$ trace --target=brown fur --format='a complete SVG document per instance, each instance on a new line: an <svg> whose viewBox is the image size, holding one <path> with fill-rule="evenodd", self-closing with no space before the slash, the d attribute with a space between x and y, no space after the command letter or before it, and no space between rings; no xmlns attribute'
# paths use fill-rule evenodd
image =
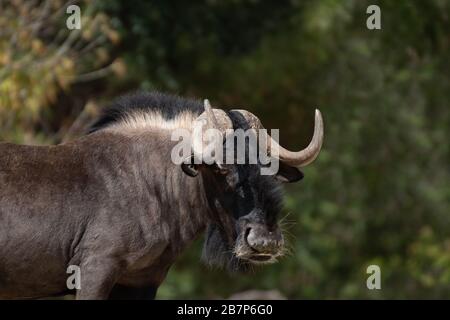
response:
<svg viewBox="0 0 450 320"><path fill-rule="evenodd" d="M78 294L80 298L106 298L109 292L99 292L94 289L96 281L105 281L101 276L110 277L114 273L114 280L110 278L110 288L116 283L134 286L158 286L164 278L167 270L176 257L206 226L205 200L201 193L202 180L186 177L180 168L167 161L173 142L164 135L155 132L138 136L128 136L107 131L96 133L65 145L41 147L0 144L0 294L0 298L20 298L48 296L65 290L68 265L80 265L82 269L82 287Z"/></svg>
<svg viewBox="0 0 450 320"><path fill-rule="evenodd" d="M260 165L227 165L226 170L219 170L216 164L197 166L198 176L190 169L172 163L170 156L174 143L170 139L172 130L181 127L187 129L202 111L197 101L154 93L121 99L95 123L90 134L72 142L55 146L24 146L5 143L0 143L0 298L34 298L60 294L66 291L67 268L72 264L81 267L81 289L76 292L78 299L137 298L142 299L153 298L171 265L186 247L208 227L203 257L208 264L227 266L232 270L245 270L249 264L276 260L282 253L283 239L276 222L281 206L280 185L274 176L260 176ZM281 165L279 174L284 182L298 181L303 175L296 169ZM230 111L229 116L235 128L249 128L245 120Z"/></svg>

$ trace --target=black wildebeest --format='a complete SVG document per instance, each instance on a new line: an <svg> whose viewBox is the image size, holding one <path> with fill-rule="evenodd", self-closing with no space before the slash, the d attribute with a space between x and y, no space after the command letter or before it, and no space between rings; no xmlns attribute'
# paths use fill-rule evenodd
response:
<svg viewBox="0 0 450 320"><path fill-rule="evenodd" d="M68 266L80 266L81 287L76 290L77 299L135 298L139 299L152 298L174 261L187 246L206 229L203 257L207 263L225 266L233 270L245 269L251 264L274 262L283 252L283 237L277 225L277 216L281 209L280 181L291 182L300 180L303 176L298 169L314 160L319 153L323 137L323 124L320 112L316 112L314 136L309 146L302 151L292 152L279 146L279 170L275 176L260 175L261 164L185 163L176 166L171 160L171 152L176 142L172 141L170 132L177 128L191 129L194 121L204 119L209 127L254 129L263 127L256 116L244 110L225 111L211 108L197 101L156 93L125 96L109 107L93 126L89 134L71 142L53 146L30 146L0 143L0 298L35 298L61 294L66 291L67 270Z"/></svg>

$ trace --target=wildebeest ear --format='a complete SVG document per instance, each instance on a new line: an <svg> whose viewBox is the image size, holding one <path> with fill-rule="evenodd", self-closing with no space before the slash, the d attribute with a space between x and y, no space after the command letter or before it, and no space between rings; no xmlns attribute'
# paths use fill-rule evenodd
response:
<svg viewBox="0 0 450 320"><path fill-rule="evenodd" d="M194 157L192 156L187 159L181 164L181 167L184 173L186 173L188 176L195 177L198 175L198 165L196 164L194 164Z"/></svg>
<svg viewBox="0 0 450 320"><path fill-rule="evenodd" d="M279 181L288 183L300 181L304 176L303 173L298 169L295 167L293 167L283 163L281 160L279 163L279 169L277 175L276 173L276 177Z"/></svg>

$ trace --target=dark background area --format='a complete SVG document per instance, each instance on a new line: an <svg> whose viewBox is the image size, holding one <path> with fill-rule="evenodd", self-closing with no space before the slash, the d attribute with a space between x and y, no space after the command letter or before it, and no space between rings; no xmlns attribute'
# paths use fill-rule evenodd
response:
<svg viewBox="0 0 450 320"><path fill-rule="evenodd" d="M82 29L70 31L66 27L66 2L57 0L39 1L0 1L0 139L19 143L40 144L57 143L79 136L101 108L115 97L131 90L159 90L189 97L208 98L215 107L248 109L258 115L267 128L280 128L281 143L294 150L306 146L312 134L314 108L322 110L325 123L325 146L316 162L304 170L305 180L287 188L284 224L288 232L292 254L276 264L264 267L246 275L231 275L222 270L212 270L200 264L201 238L172 269L158 294L158 298L222 298L247 290L275 290L286 298L450 298L450 75L450 2L443 0L419 1L336 1L263 1L257 0L205 1L74 1L81 7ZM380 265L382 274L382 290L366 289L366 267L372 264ZM375 3L381 7L381 30L366 29L367 7Z"/></svg>

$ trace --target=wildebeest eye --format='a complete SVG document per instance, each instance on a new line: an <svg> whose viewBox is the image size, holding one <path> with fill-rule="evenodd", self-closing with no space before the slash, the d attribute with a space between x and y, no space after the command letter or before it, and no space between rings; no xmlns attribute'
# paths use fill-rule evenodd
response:
<svg viewBox="0 0 450 320"><path fill-rule="evenodd" d="M228 168L227 168L220 164L217 164L215 163L212 168L213 168L213 171L218 174L223 175L227 175L229 172Z"/></svg>

